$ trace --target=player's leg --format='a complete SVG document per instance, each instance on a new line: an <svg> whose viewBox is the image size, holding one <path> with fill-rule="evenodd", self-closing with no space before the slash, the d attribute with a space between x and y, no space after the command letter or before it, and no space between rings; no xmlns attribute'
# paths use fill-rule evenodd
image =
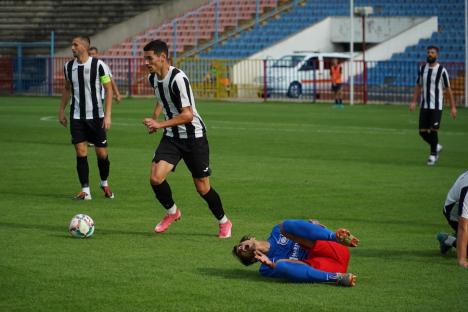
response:
<svg viewBox="0 0 468 312"><path fill-rule="evenodd" d="M351 273L329 272L317 269L303 262L284 260L280 260L275 263L275 276L287 279L291 281L298 282L330 283L336 284L342 286L354 286L356 282L356 276Z"/></svg>
<svg viewBox="0 0 468 312"><path fill-rule="evenodd" d="M87 150L88 146L86 141L78 143L75 144L76 158L76 168L81 186L82 190L75 197L75 199L82 200L89 200L92 198L89 186L89 167L87 159Z"/></svg>
<svg viewBox="0 0 468 312"><path fill-rule="evenodd" d="M343 105L342 98L342 84L339 84L338 87L337 96L338 100L338 104L341 105Z"/></svg>
<svg viewBox="0 0 468 312"><path fill-rule="evenodd" d="M106 198L113 199L114 195L109 186L108 179L110 171L110 163L108 154L107 143L107 135L106 130L102 128L103 119L101 118L99 119L95 119L88 121L89 129L90 133L89 136L88 141L93 143L95 147L95 151L97 158L97 163L99 171L100 177L100 187L103 191Z"/></svg>
<svg viewBox="0 0 468 312"><path fill-rule="evenodd" d="M314 242L318 240L330 241L334 241L347 246L354 247L358 246L359 240L355 237L347 230L343 229L339 229L335 232L332 231L320 225L316 224L303 220L286 220L280 224L280 228L283 235L291 239L296 241L297 238L300 238ZM304 244L303 242L300 243Z"/></svg>
<svg viewBox="0 0 468 312"><path fill-rule="evenodd" d="M155 230L156 233L161 233L167 230L172 223L180 219L181 213L173 200L171 188L167 181L167 177L170 172L174 170L181 157L181 153L179 149L178 143L176 140L163 136L154 156L151 168L150 180L150 184L157 199L166 210L166 214L160 222L156 225Z"/></svg>
<svg viewBox="0 0 468 312"><path fill-rule="evenodd" d="M220 196L212 186L211 186L209 177L211 174L209 163L209 145L206 136L202 138L198 138L189 146L187 148L183 155L184 160L189 170L191 171L194 183L197 191L203 199L207 202L208 206L212 213L218 221L219 227L218 237L223 238L227 238L231 237L232 224L225 214Z"/></svg>
<svg viewBox="0 0 468 312"><path fill-rule="evenodd" d="M456 236L457 238L458 222L458 214L455 208L455 203L443 207L443 214L451 228L454 230L454 236L444 232L439 232L436 236L438 241L441 254L445 254L450 251L452 247L456 248L457 241Z"/></svg>
<svg viewBox="0 0 468 312"><path fill-rule="evenodd" d="M89 168L87 158L88 149L87 146L87 131L85 122L81 120L77 120L72 118L70 121L70 125L71 141L74 146L76 154L76 168L78 176L81 186L82 190L75 197L75 199L84 200L91 200L91 195L89 185Z"/></svg>
<svg viewBox="0 0 468 312"><path fill-rule="evenodd" d="M438 131L440 127L441 118L442 114L442 111L436 109L430 111L430 129L429 138L431 149L431 156L435 156L434 157L437 162L439 154L439 153L442 148L443 147L439 144L438 135Z"/></svg>

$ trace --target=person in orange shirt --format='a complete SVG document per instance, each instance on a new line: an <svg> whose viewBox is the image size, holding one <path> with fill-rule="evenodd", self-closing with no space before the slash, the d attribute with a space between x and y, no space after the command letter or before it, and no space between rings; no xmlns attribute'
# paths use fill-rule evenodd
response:
<svg viewBox="0 0 468 312"><path fill-rule="evenodd" d="M335 105L341 107L343 106L342 99L342 95L341 91L342 85L342 68L337 59L335 57L332 61L332 65L330 68L330 70L332 86L331 88L334 93L335 101Z"/></svg>

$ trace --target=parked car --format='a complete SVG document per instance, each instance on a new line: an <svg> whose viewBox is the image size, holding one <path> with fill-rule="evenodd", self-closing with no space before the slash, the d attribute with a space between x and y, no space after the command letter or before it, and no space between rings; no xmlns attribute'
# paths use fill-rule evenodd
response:
<svg viewBox="0 0 468 312"><path fill-rule="evenodd" d="M262 81L266 81L266 85L267 97L276 94L282 95L286 94L290 98L298 98L302 95L316 95L323 91L328 91L331 89L330 68L332 59L337 58L340 64L349 60L349 54L345 53L295 53L284 56L277 60L268 60L267 65L267 77ZM343 66L343 78L346 78L347 66Z"/></svg>

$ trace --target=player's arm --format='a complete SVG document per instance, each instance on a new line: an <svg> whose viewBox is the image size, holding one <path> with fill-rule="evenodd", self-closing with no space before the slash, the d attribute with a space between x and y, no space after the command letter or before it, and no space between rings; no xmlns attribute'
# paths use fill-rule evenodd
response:
<svg viewBox="0 0 468 312"><path fill-rule="evenodd" d="M457 110L456 105L453 94L451 87L447 87L446 90L451 108L451 112L450 113L452 118L455 119L457 115Z"/></svg>
<svg viewBox="0 0 468 312"><path fill-rule="evenodd" d="M70 84L66 79L65 81L65 85L62 93L60 105L58 119L60 123L61 124L65 127L67 127L67 119L65 115L65 109L70 99L71 92L70 88Z"/></svg>
<svg viewBox="0 0 468 312"><path fill-rule="evenodd" d="M112 80L110 71L107 65L100 61L99 68L99 76L100 82L103 87L105 91L105 103L104 120L102 126L105 130L110 129L111 125L112 103L113 92L112 87Z"/></svg>
<svg viewBox="0 0 468 312"><path fill-rule="evenodd" d="M155 130L163 128L167 128L176 126L189 123L193 120L193 115L192 108L190 107L184 107L183 109L182 107L180 114L175 117L174 118L162 121L157 121L152 118L145 118L143 122L149 129L155 129Z"/></svg>
<svg viewBox="0 0 468 312"><path fill-rule="evenodd" d="M188 80L180 75L178 75L174 78L174 82L172 86L174 92L180 96L181 108L180 114L173 118L163 121L159 122L150 118L146 118L143 123L149 128L159 129L172 127L189 123L193 120L193 111L191 105L191 101L189 91L189 84Z"/></svg>
<svg viewBox="0 0 468 312"><path fill-rule="evenodd" d="M107 130L108 129L110 129L111 125L112 104L112 95L113 97L112 89L112 85L110 81L108 82L103 84L103 85L105 92L105 104L104 119L102 127Z"/></svg>
<svg viewBox="0 0 468 312"><path fill-rule="evenodd" d="M118 104L119 103L120 103L122 99L121 95L117 86L114 80L112 78L111 80L112 88L114 96Z"/></svg>
<svg viewBox="0 0 468 312"><path fill-rule="evenodd" d="M162 104L159 102L157 102L154 109L151 120L152 119L156 121L157 121L162 111ZM143 122L147 127L149 135L150 134L154 133L158 130L157 129L149 126L147 126L146 120L150 118L145 118Z"/></svg>
<svg viewBox="0 0 468 312"><path fill-rule="evenodd" d="M409 106L409 110L412 111L414 111L416 107L418 98L421 94L421 86L418 84L416 84L414 91L413 97L411 102Z"/></svg>
<svg viewBox="0 0 468 312"><path fill-rule="evenodd" d="M448 96L449 102L451 107L451 111L450 113L452 118L455 119L457 115L456 103L455 102L449 79L448 74L445 68L444 67L442 74L442 82L446 92Z"/></svg>
<svg viewBox="0 0 468 312"><path fill-rule="evenodd" d="M459 202L462 207L462 213L458 220L457 243L457 252L458 264L464 268L468 268L467 256L468 256L467 252L468 238L468 195L466 195L463 201Z"/></svg>

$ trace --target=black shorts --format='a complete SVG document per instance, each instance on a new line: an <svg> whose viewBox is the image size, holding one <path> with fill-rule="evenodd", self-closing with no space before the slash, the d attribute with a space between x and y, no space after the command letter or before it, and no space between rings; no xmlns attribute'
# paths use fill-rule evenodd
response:
<svg viewBox="0 0 468 312"><path fill-rule="evenodd" d="M340 83L336 84L332 84L331 88L332 90L332 91L336 92L340 90L342 88L342 84Z"/></svg>
<svg viewBox="0 0 468 312"><path fill-rule="evenodd" d="M442 110L434 109L425 109L421 108L420 110L419 121L419 129L439 129L442 115Z"/></svg>
<svg viewBox="0 0 468 312"><path fill-rule="evenodd" d="M161 159L175 166L174 167L173 172L181 158L183 159L191 173L193 178L201 178L211 176L211 169L209 165L209 145L206 137L191 139L179 139L173 138L163 135L159 145L156 150L152 161L157 164Z"/></svg>
<svg viewBox="0 0 468 312"><path fill-rule="evenodd" d="M103 122L103 118L93 119L73 119L73 117L70 121L70 131L72 139L71 141L73 145L83 142L88 142L92 143L97 147L107 147L107 143L106 130L102 126Z"/></svg>

